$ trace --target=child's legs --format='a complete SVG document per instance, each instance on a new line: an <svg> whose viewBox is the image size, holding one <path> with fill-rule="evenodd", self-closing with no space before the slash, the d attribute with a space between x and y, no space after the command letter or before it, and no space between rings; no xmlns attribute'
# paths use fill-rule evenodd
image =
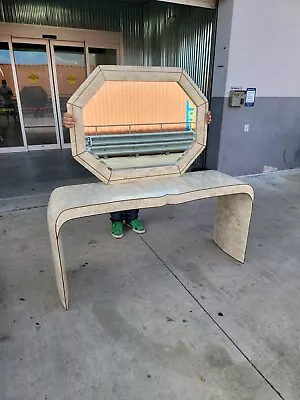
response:
<svg viewBox="0 0 300 400"><path fill-rule="evenodd" d="M126 223L128 223L132 221L137 219L139 214L139 210L137 209L133 210L130 210L117 212L113 212L110 214L111 218L110 218L112 222L117 222L115 221L122 222L125 220Z"/></svg>
<svg viewBox="0 0 300 400"><path fill-rule="evenodd" d="M125 219L125 212L121 211L119 212L114 212L110 213L110 220L113 222L123 222Z"/></svg>
<svg viewBox="0 0 300 400"><path fill-rule="evenodd" d="M133 210L131 210L125 211L125 222L128 223L137 219L139 214L139 210L137 209Z"/></svg>

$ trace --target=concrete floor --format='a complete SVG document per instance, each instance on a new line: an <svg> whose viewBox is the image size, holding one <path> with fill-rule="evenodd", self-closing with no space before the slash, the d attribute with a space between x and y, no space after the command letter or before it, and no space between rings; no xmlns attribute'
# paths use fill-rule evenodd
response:
<svg viewBox="0 0 300 400"><path fill-rule="evenodd" d="M39 194L0 200L0 225L2 232L0 259L0 374L1 400L97 400L146 400L150 399L179 400L264 400L275 399L300 400L300 319L299 314L300 292L299 244L300 236L300 171L295 170L246 178L256 189L256 200L246 264L240 265L221 252L211 241L214 201L204 201L183 205L142 211L142 216L147 226L147 233L140 237L128 231L122 240L116 241L109 236L109 221L106 215L69 222L64 228L63 237L69 273L70 297L70 311L63 311L56 292L46 225L46 206L48 195L43 185ZM56 184L50 178L48 188Z"/></svg>
<svg viewBox="0 0 300 400"><path fill-rule="evenodd" d="M97 180L91 173L84 168L72 158L70 150L66 150L34 151L27 153L26 152L20 153L0 154L0 199L7 198L25 196L35 194L50 193L55 187L79 183L96 182Z"/></svg>

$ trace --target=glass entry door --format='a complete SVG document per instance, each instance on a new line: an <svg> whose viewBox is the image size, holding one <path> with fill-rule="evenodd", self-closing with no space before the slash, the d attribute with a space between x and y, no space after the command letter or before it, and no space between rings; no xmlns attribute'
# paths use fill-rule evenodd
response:
<svg viewBox="0 0 300 400"><path fill-rule="evenodd" d="M13 74L12 61L11 53L8 42L0 41L0 75L1 79L0 86L0 152L5 151L13 151L24 150L24 140L19 117L16 90Z"/></svg>
<svg viewBox="0 0 300 400"><path fill-rule="evenodd" d="M25 133L28 147L44 146L59 147L59 127L57 121L55 106L53 85L51 85L52 78L51 63L47 43L23 43L13 42L12 46L15 63L21 107Z"/></svg>
<svg viewBox="0 0 300 400"><path fill-rule="evenodd" d="M66 103L71 96L85 80L87 75L86 59L84 43L78 43L67 46L62 42L46 40L38 42L29 40L25 43L20 43L13 40L12 46L15 63L24 128L28 149L49 148L58 148L69 147L70 139L68 129L63 128L62 119L63 114L66 110Z"/></svg>
<svg viewBox="0 0 300 400"><path fill-rule="evenodd" d="M12 38L6 43L0 43L0 73L2 77L2 84L0 88L0 152L9 151L16 149L32 150L45 149L56 149L70 147L70 141L69 130L63 127L62 117L66 109L66 104L68 100L84 81L89 74L100 64L116 64L119 59L119 49L114 49L98 47L91 47L83 42L71 42L41 39L26 39Z"/></svg>
<svg viewBox="0 0 300 400"><path fill-rule="evenodd" d="M67 107L67 102L72 95L79 87L83 83L87 76L87 70L85 49L83 44L77 43L79 44L74 43L71 45L67 45L62 42L50 42L54 81L54 85L56 96L56 103L59 122L61 123L64 113ZM62 126L60 127L61 135L61 139L62 147L68 147L70 140L69 130Z"/></svg>
<svg viewBox="0 0 300 400"><path fill-rule="evenodd" d="M90 73L99 65L110 64L110 65L117 64L117 49L112 49L85 47L83 43L55 41L50 41L50 47L54 80L54 85L56 96L56 102L58 118L60 125L67 106L67 102L72 95L79 87ZM62 147L70 147L70 139L69 130L61 125L60 129L61 133L61 139Z"/></svg>

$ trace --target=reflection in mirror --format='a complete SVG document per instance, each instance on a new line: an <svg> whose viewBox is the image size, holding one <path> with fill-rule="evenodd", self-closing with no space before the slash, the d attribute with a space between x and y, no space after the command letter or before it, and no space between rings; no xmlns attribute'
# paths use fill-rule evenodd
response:
<svg viewBox="0 0 300 400"><path fill-rule="evenodd" d="M196 107L177 82L146 82L124 81L106 81L95 95L84 107L83 114L87 151L103 161L110 168L131 168L167 165L173 165L184 152L190 148L195 139Z"/></svg>

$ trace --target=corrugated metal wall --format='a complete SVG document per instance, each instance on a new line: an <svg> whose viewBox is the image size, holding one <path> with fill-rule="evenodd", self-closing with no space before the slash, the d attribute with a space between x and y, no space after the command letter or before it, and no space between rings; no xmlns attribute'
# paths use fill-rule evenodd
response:
<svg viewBox="0 0 300 400"><path fill-rule="evenodd" d="M125 64L132 65L153 65L176 66L185 68L207 96L209 95L211 78L212 52L216 22L216 10L153 1L143 6L141 4L112 1L90 0L86 1L80 0L48 0L46 6L39 0L33 0L29 2L21 0L0 0L0 21L27 24L69 27L87 29L114 31L122 31L124 36L124 48Z"/></svg>
<svg viewBox="0 0 300 400"><path fill-rule="evenodd" d="M152 2L144 5L144 64L156 66L175 66L184 68L198 85L206 96L210 99L212 81L214 50L215 38L217 19L217 10L186 6L175 4L159 2ZM203 152L193 164L193 169L203 169L205 165L206 152Z"/></svg>
<svg viewBox="0 0 300 400"><path fill-rule="evenodd" d="M21 0L0 0L0 21L5 22L65 27L123 32L124 44L124 60L127 65L143 65L143 9L139 4L110 1L92 0L48 0L44 6L42 0L33 0L29 2Z"/></svg>
<svg viewBox="0 0 300 400"><path fill-rule="evenodd" d="M196 82L207 97L210 97L212 77L213 51L216 27L217 10L186 6L175 4L152 1L143 6L141 4L112 1L96 0L48 0L46 5L42 5L42 0L33 0L29 2L21 0L0 0L0 21L18 23L113 31L123 31L124 45L124 62L128 65L178 66L184 68ZM201 168L204 164L204 155L196 161L196 167Z"/></svg>
<svg viewBox="0 0 300 400"><path fill-rule="evenodd" d="M150 3L144 6L144 60L145 65L164 66L177 66L185 69L208 97L210 95L212 71L213 53L214 39L216 23L216 10L194 7L184 6L176 4L155 2L157 3Z"/></svg>

